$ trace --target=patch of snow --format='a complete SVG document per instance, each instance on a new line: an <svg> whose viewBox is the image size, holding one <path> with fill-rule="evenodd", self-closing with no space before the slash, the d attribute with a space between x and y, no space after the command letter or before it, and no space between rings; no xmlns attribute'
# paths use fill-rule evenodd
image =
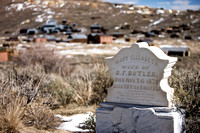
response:
<svg viewBox="0 0 200 133"><path fill-rule="evenodd" d="M114 52L113 50L100 49L94 48L92 49L88 49L87 52L91 54L110 54Z"/></svg>
<svg viewBox="0 0 200 133"><path fill-rule="evenodd" d="M35 0L36 4L36 5L40 4L41 0Z"/></svg>
<svg viewBox="0 0 200 133"><path fill-rule="evenodd" d="M25 21L24 21L20 23L22 24L21 25L25 24Z"/></svg>
<svg viewBox="0 0 200 133"><path fill-rule="evenodd" d="M29 5L25 8L37 8L37 6L35 5Z"/></svg>
<svg viewBox="0 0 200 133"><path fill-rule="evenodd" d="M89 112L86 114L79 114L68 117L59 115L55 115L60 118L62 118L60 119L67 122L63 122L58 128L59 129L65 130L73 132L89 132L89 129L83 129L79 128L80 124L82 123L89 118L89 116L93 113Z"/></svg>
<svg viewBox="0 0 200 133"><path fill-rule="evenodd" d="M181 14L180 10L177 10L177 11L176 15L180 15Z"/></svg>
<svg viewBox="0 0 200 133"><path fill-rule="evenodd" d="M137 9L137 13L142 14L143 14L143 11L139 9L138 11Z"/></svg>
<svg viewBox="0 0 200 133"><path fill-rule="evenodd" d="M42 11L42 9L40 8L34 8L33 11Z"/></svg>
<svg viewBox="0 0 200 133"><path fill-rule="evenodd" d="M117 5L114 7L118 8L122 8L124 6L120 5Z"/></svg>
<svg viewBox="0 0 200 133"><path fill-rule="evenodd" d="M174 12L170 9L168 10L170 14Z"/></svg>
<svg viewBox="0 0 200 133"><path fill-rule="evenodd" d="M105 45L103 44L88 44L88 46L95 47L99 47Z"/></svg>
<svg viewBox="0 0 200 133"><path fill-rule="evenodd" d="M6 5L5 10L9 11L10 9L11 11L11 7L7 6Z"/></svg>
<svg viewBox="0 0 200 133"><path fill-rule="evenodd" d="M16 11L22 11L23 7L23 4L17 4L17 8Z"/></svg>
<svg viewBox="0 0 200 133"><path fill-rule="evenodd" d="M59 51L57 52L63 55L87 55L87 53L82 50L83 51L71 50L61 50L63 51Z"/></svg>
<svg viewBox="0 0 200 133"><path fill-rule="evenodd" d="M59 6L62 7L66 4L64 3Z"/></svg>
<svg viewBox="0 0 200 133"><path fill-rule="evenodd" d="M158 35L159 38L165 38L165 36L163 35Z"/></svg>
<svg viewBox="0 0 200 133"><path fill-rule="evenodd" d="M160 45L160 48L188 48L188 46L182 45L183 46L170 45Z"/></svg>
<svg viewBox="0 0 200 133"><path fill-rule="evenodd" d="M129 14L131 13L129 11L121 10L120 13Z"/></svg>
<svg viewBox="0 0 200 133"><path fill-rule="evenodd" d="M130 44L130 42L126 42L125 39L118 39L114 40L114 43L121 44Z"/></svg>
<svg viewBox="0 0 200 133"><path fill-rule="evenodd" d="M76 46L81 44L79 43L66 43L62 42L59 44L67 46Z"/></svg>
<svg viewBox="0 0 200 133"><path fill-rule="evenodd" d="M49 19L54 18L52 17L54 16L50 15L46 17L48 18L46 19Z"/></svg>
<svg viewBox="0 0 200 133"><path fill-rule="evenodd" d="M151 24L150 25L150 26L159 24L160 23L165 20L163 19L165 18L160 18L160 19L156 21Z"/></svg>
<svg viewBox="0 0 200 133"><path fill-rule="evenodd" d="M36 22L44 22L43 16L45 15L38 15L35 21Z"/></svg>
<svg viewBox="0 0 200 133"><path fill-rule="evenodd" d="M112 50L119 50L119 48L117 47L112 47Z"/></svg>
<svg viewBox="0 0 200 133"><path fill-rule="evenodd" d="M16 49L20 50L21 49L22 49L24 45L22 44L18 44L16 47Z"/></svg>
<svg viewBox="0 0 200 133"><path fill-rule="evenodd" d="M129 7L129 10L134 10L134 7Z"/></svg>
<svg viewBox="0 0 200 133"><path fill-rule="evenodd" d="M193 19L195 17L192 15L190 15L190 19Z"/></svg>
<svg viewBox="0 0 200 133"><path fill-rule="evenodd" d="M197 23L200 19L196 19L191 22L193 24Z"/></svg>
<svg viewBox="0 0 200 133"><path fill-rule="evenodd" d="M47 1L43 1L42 4L44 5L48 5L49 2Z"/></svg>
<svg viewBox="0 0 200 133"><path fill-rule="evenodd" d="M42 8L47 8L47 6L42 6Z"/></svg>
<svg viewBox="0 0 200 133"><path fill-rule="evenodd" d="M48 14L52 14L52 15L56 13L50 10L52 9L47 8L49 9L45 9L44 12L46 12Z"/></svg>
<svg viewBox="0 0 200 133"><path fill-rule="evenodd" d="M54 44L45 44L45 47L50 48L56 48L56 45Z"/></svg>
<svg viewBox="0 0 200 133"><path fill-rule="evenodd" d="M25 0L24 5L26 5L26 6L30 5L30 3L26 1Z"/></svg>
<svg viewBox="0 0 200 133"><path fill-rule="evenodd" d="M9 8L8 5L5 9L7 10L16 9L16 11L20 11L24 10L24 5L22 4L11 4Z"/></svg>
<svg viewBox="0 0 200 133"><path fill-rule="evenodd" d="M65 47L60 46L56 46L57 49L63 49Z"/></svg>
<svg viewBox="0 0 200 133"><path fill-rule="evenodd" d="M160 14L164 14L166 12L163 10L157 10L157 12L155 13Z"/></svg>
<svg viewBox="0 0 200 133"><path fill-rule="evenodd" d="M119 30L120 28L121 27L117 26L113 28L116 30Z"/></svg>

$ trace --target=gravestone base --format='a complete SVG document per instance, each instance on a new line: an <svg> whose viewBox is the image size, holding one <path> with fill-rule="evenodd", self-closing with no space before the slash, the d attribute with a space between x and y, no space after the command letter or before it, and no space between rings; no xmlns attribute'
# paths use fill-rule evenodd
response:
<svg viewBox="0 0 200 133"><path fill-rule="evenodd" d="M101 107L96 110L96 133L184 133L184 115L176 111L175 112L175 108L165 107L145 106L141 105L126 104L105 102L106 103L101 103Z"/></svg>

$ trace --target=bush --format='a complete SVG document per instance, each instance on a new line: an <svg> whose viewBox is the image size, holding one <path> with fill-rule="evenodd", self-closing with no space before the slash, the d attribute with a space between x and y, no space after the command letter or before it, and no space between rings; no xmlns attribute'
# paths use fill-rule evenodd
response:
<svg viewBox="0 0 200 133"><path fill-rule="evenodd" d="M7 90L4 88L8 88L8 90L10 89L14 91L21 97L26 97L27 99L27 104L33 101L36 101L42 98L45 99L42 101L47 102L44 104L53 104L51 93L42 93L42 91L49 83L50 79L49 75L45 73L43 68L39 65L31 66L32 65L28 66L24 67L26 68L18 67L14 68L14 67L10 70L5 71L0 78L0 81L3 88L4 93L6 93Z"/></svg>
<svg viewBox="0 0 200 133"><path fill-rule="evenodd" d="M41 44L40 45L34 44L36 45L31 45L29 48L19 52L19 57L15 59L15 61L18 65L22 66L33 65L40 64L44 69L46 73L56 73L60 75L65 76L72 72L74 68L70 67L69 66L66 58L64 57L62 57L55 53L53 49L48 48Z"/></svg>
<svg viewBox="0 0 200 133"><path fill-rule="evenodd" d="M52 76L46 74L42 68L38 65L35 66L28 66L24 68L18 67L20 68L14 68L0 73L0 132L19 132L20 128L22 128L24 124L27 126L29 125L34 126L39 129L50 129L54 128L59 125L59 119L54 117L54 113L51 111L50 107L56 102L57 98L53 96L54 92L46 91L48 86L53 80Z"/></svg>
<svg viewBox="0 0 200 133"><path fill-rule="evenodd" d="M54 96L56 100L57 100L58 104L64 106L70 103L71 101L72 103L72 99L74 95L74 89L60 77L55 75L51 75L51 79L46 89L48 89L45 91L49 91L48 92L53 94L53 98Z"/></svg>
<svg viewBox="0 0 200 133"><path fill-rule="evenodd" d="M180 108L184 108L186 112L185 111L186 119L186 130L189 132L198 132L200 129L200 87L200 71L197 69L190 70L184 69L177 69L179 70L174 70L174 71L171 78L170 78L169 82L172 87L175 88L174 97L176 103L179 109Z"/></svg>
<svg viewBox="0 0 200 133"><path fill-rule="evenodd" d="M105 98L107 93L107 88L111 87L113 83L113 79L112 78L108 72L107 68L105 66L101 66L101 67L96 68L90 72L80 73L81 74L74 76L76 77L70 77L66 80L69 84L74 90L74 94L73 101L79 105L89 105L102 103Z"/></svg>
<svg viewBox="0 0 200 133"><path fill-rule="evenodd" d="M93 93L91 97L91 104L98 104L104 101L105 98L107 94L107 89L112 86L114 81L110 74L109 75L108 68L107 70L104 66L103 68L99 68L95 70L95 71L91 73L91 76L93 80L92 81L92 85Z"/></svg>
<svg viewBox="0 0 200 133"><path fill-rule="evenodd" d="M55 114L51 111L49 107L42 105L44 104L38 103L32 103L30 104L29 104L25 111L23 120L25 125L28 126L33 126L37 128L38 129L46 129L44 130L54 129L60 125L61 121L61 119L57 117L55 117Z"/></svg>
<svg viewBox="0 0 200 133"><path fill-rule="evenodd" d="M11 98L10 96L14 93L10 92L9 96L2 96L2 94L1 93L0 100L0 132L5 133L18 133L23 127L22 121L24 110L24 98L16 97L14 99L13 95Z"/></svg>
<svg viewBox="0 0 200 133"><path fill-rule="evenodd" d="M84 105L87 106L89 102L90 98L92 94L92 80L88 73L80 73L82 74L78 76L80 77L71 77L67 79L69 84L70 84L70 85L74 90L74 95L73 100L76 104L80 105Z"/></svg>

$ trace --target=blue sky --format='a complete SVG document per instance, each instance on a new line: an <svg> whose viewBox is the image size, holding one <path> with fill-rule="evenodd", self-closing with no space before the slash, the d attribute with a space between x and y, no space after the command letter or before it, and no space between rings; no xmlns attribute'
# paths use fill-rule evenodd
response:
<svg viewBox="0 0 200 133"><path fill-rule="evenodd" d="M130 4L141 5L145 5L156 8L162 7L166 9L170 9L185 10L189 9L198 10L200 9L200 0L103 0L101 1L105 1L113 3L123 3Z"/></svg>

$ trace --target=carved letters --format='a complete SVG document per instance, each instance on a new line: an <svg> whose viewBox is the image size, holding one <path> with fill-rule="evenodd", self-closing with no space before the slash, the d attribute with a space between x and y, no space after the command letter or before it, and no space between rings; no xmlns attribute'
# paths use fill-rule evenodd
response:
<svg viewBox="0 0 200 133"><path fill-rule="evenodd" d="M108 89L107 101L110 102L129 103L136 104L151 105L166 106L170 106L170 100L173 89L168 86L168 84L165 86L160 85L161 81L166 82L168 81L164 79L164 73L171 73L167 71L172 69L167 69L169 65L171 68L178 58L169 57L162 52L159 48L152 47L146 46L148 45L143 43L141 44L134 44L131 48L127 48L123 49L116 55L112 58L106 59L106 63L108 64L110 72L114 79L114 85ZM154 52L157 51L160 55Z"/></svg>

